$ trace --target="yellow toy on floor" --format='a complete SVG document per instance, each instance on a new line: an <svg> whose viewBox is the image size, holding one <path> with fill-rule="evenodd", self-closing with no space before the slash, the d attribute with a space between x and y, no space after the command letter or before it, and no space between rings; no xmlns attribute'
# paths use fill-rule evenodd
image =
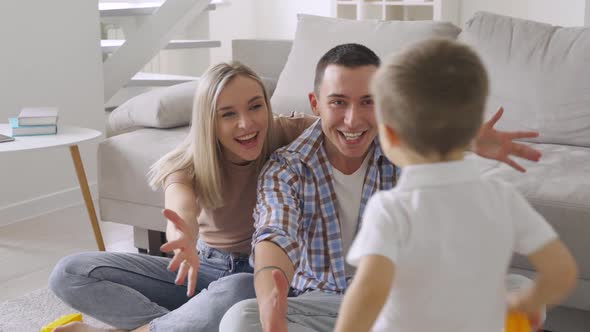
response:
<svg viewBox="0 0 590 332"><path fill-rule="evenodd" d="M509 312L506 316L504 332L531 332L531 326L528 317L524 313L516 312Z"/></svg>
<svg viewBox="0 0 590 332"><path fill-rule="evenodd" d="M41 332L52 332L54 328L65 325L71 322L78 321L82 322L82 315L79 313L72 313L74 314L70 314L62 316L50 323L46 325L41 328Z"/></svg>

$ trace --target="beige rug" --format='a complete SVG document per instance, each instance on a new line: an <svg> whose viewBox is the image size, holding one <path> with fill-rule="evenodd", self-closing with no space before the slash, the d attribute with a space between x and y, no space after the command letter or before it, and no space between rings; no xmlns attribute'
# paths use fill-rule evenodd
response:
<svg viewBox="0 0 590 332"><path fill-rule="evenodd" d="M0 332L39 332L41 327L58 318L63 315L77 312L65 304L48 289L46 288L33 291L18 298L0 303ZM110 327L92 318L83 314L83 321L97 327Z"/></svg>

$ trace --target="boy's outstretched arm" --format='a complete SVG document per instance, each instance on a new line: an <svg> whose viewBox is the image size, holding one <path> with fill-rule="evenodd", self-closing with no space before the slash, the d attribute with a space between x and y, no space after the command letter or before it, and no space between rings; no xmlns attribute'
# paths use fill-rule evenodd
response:
<svg viewBox="0 0 590 332"><path fill-rule="evenodd" d="M537 313L546 305L557 304L565 298L574 287L576 283L577 273L577 266L569 251L560 240L556 239L529 255L528 259L537 271L537 275L534 286L532 288L510 294L509 303L509 310L521 311L531 315Z"/></svg>
<svg viewBox="0 0 590 332"><path fill-rule="evenodd" d="M380 313L389 295L394 278L394 265L391 260L379 255L369 255L361 258L359 265L351 285L348 289L339 312L335 330L337 332L352 331L356 332L361 331L369 331Z"/></svg>

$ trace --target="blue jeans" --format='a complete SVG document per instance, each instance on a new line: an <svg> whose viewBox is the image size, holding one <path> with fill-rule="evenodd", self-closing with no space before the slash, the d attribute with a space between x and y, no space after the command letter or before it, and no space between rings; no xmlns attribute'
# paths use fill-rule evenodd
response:
<svg viewBox="0 0 590 332"><path fill-rule="evenodd" d="M218 331L220 321L224 313L236 302L255 297L251 275L252 271L246 255L237 256L210 248L199 241L200 261L196 287L197 295L191 298L186 297L187 285L175 285L176 272L166 270L171 258L150 256L142 254L97 252L80 253L68 256L60 260L55 267L50 277L49 286L56 295L71 307L117 328L130 330L150 323L150 331Z"/></svg>

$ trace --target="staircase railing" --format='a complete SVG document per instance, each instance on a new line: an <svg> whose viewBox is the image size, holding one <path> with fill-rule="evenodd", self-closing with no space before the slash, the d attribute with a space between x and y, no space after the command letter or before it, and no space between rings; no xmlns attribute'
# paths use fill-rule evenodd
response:
<svg viewBox="0 0 590 332"><path fill-rule="evenodd" d="M209 0L168 0L148 18L147 17L139 28L126 37L126 42L119 48L103 63L104 75L104 100L107 101L113 96L151 59L171 40L174 32L190 23L193 19L205 11L209 5Z"/></svg>

